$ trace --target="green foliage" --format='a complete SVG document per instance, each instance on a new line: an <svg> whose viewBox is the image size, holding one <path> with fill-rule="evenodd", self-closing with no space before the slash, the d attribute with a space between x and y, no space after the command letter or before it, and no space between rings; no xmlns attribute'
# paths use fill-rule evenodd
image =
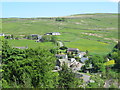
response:
<svg viewBox="0 0 120 90"><path fill-rule="evenodd" d="M10 39L12 37L10 36L5 36L5 39Z"/></svg>
<svg viewBox="0 0 120 90"><path fill-rule="evenodd" d="M2 87L3 88L10 88L10 86L6 80L2 79L1 82L2 80L2 85L1 83Z"/></svg>
<svg viewBox="0 0 120 90"><path fill-rule="evenodd" d="M50 42L51 40L51 36L49 35L44 35L41 40L43 42Z"/></svg>
<svg viewBox="0 0 120 90"><path fill-rule="evenodd" d="M99 74L97 75L91 76L91 80L92 80L96 81L92 83L93 82L89 83L88 82L87 88L103 88L104 86L104 80L100 78L102 77L99 76Z"/></svg>
<svg viewBox="0 0 120 90"><path fill-rule="evenodd" d="M109 79L113 78L114 79L118 79L118 77L119 77L117 72L116 72L111 69L110 69L106 71L107 78Z"/></svg>
<svg viewBox="0 0 120 90"><path fill-rule="evenodd" d="M3 58L2 66L3 72L3 76L4 82L3 87L5 87L7 86L19 88L20 87L28 88L33 87L48 88L52 88L56 87L57 79L58 75L53 72L52 71L54 67L56 58L55 58L53 54L51 53L46 49L41 48L31 49L22 50L14 48L12 48L6 43L8 42L3 42L2 58Z"/></svg>
<svg viewBox="0 0 120 90"><path fill-rule="evenodd" d="M80 62L80 58L79 57L75 57L75 59L79 62Z"/></svg>
<svg viewBox="0 0 120 90"><path fill-rule="evenodd" d="M61 20L62 22L65 21L65 18L56 18L55 20L60 22Z"/></svg>
<svg viewBox="0 0 120 90"><path fill-rule="evenodd" d="M66 67L68 66L64 64L62 65L62 69L63 70L59 71L59 76L60 80L59 78L59 83L58 87L61 88L80 88L78 87L82 84L82 80L80 83L80 79L76 78L75 75L70 68Z"/></svg>
<svg viewBox="0 0 120 90"><path fill-rule="evenodd" d="M57 52L57 50L55 49L50 49L50 52L54 54L58 53Z"/></svg>
<svg viewBox="0 0 120 90"><path fill-rule="evenodd" d="M57 37L55 36L51 36L51 42L54 42L52 43L57 44Z"/></svg>
<svg viewBox="0 0 120 90"><path fill-rule="evenodd" d="M120 71L120 54L119 56L120 52L120 49L119 42L113 49L111 53L108 54L108 58L116 60L115 61L115 63L114 68L118 70L119 73Z"/></svg>
<svg viewBox="0 0 120 90"><path fill-rule="evenodd" d="M103 63L105 62L104 57L102 56L95 55L91 57L89 61L90 61L90 62L94 68L94 69L96 72L101 71L105 72L103 71L105 71L105 67Z"/></svg>
<svg viewBox="0 0 120 90"><path fill-rule="evenodd" d="M31 35L25 37L28 39L33 40L37 40L38 38L38 36L29 36Z"/></svg>
<svg viewBox="0 0 120 90"><path fill-rule="evenodd" d="M58 49L65 50L68 48L66 46L63 46Z"/></svg>

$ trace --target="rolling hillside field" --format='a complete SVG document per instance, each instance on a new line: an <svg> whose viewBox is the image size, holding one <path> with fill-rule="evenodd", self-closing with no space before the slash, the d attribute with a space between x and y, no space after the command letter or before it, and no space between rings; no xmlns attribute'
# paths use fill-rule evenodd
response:
<svg viewBox="0 0 120 90"><path fill-rule="evenodd" d="M98 13L100 14L82 14L67 16L61 18L65 18L65 21L56 21L56 18L58 17L44 18L2 18L2 33L8 34L12 34L17 36L21 35L38 34L42 35L49 32L59 32L62 34L59 36L57 36L59 40L63 42L65 45L66 46L70 48L78 48L82 51L84 51L88 50L90 54L98 54L105 55L109 53L117 42L118 40L118 15L116 14L109 14L101 13L103 14ZM26 46L26 45L32 48L39 46L44 46L44 45L48 46L52 46L50 48L53 46L55 46L50 43L44 43L46 44L38 43L34 42L36 41L32 41L18 40L19 41L13 40L8 40L9 44L13 46Z"/></svg>

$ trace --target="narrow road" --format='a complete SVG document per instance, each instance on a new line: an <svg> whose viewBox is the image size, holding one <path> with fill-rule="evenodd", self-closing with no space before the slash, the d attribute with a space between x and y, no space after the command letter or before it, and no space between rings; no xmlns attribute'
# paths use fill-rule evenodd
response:
<svg viewBox="0 0 120 90"><path fill-rule="evenodd" d="M88 82L89 81L91 76L87 75L83 73L75 72L76 73L76 77L81 78L79 77L83 77L83 81L86 82Z"/></svg>
<svg viewBox="0 0 120 90"><path fill-rule="evenodd" d="M64 46L62 42L60 41L56 41L59 43L60 47Z"/></svg>

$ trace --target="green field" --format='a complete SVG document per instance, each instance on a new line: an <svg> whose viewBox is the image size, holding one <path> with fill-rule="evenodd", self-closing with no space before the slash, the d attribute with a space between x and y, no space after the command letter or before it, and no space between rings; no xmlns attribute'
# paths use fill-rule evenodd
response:
<svg viewBox="0 0 120 90"><path fill-rule="evenodd" d="M2 32L6 34L20 35L39 34L43 35L44 34L48 32L60 32L62 36L58 36L58 39L62 41L67 47L74 48L78 48L82 51L84 51L88 50L90 53L91 54L98 54L105 55L110 52L118 40L118 15L116 14L90 14L86 15L76 15L68 16L64 17L66 21L62 22L55 21L55 18L50 18L52 19L46 18L6 18L2 19ZM28 41L21 40L15 41L17 40L8 40L11 45L14 46L26 46L26 45L32 48L39 46L48 46L48 48L54 46L53 44L49 43L37 43L33 41L27 40ZM91 34L93 35L88 35Z"/></svg>
<svg viewBox="0 0 120 90"><path fill-rule="evenodd" d="M55 48L56 46L51 42L46 42L42 43L36 42L33 40L7 40L10 46L15 47L27 47L31 48L42 47L48 49Z"/></svg>

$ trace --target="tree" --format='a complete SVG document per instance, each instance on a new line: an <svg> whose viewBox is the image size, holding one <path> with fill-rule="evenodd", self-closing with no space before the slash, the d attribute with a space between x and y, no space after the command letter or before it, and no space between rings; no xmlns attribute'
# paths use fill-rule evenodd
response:
<svg viewBox="0 0 120 90"><path fill-rule="evenodd" d="M51 40L51 36L47 35L44 35L41 40L43 42L50 42Z"/></svg>
<svg viewBox="0 0 120 90"><path fill-rule="evenodd" d="M102 56L95 55L91 57L90 60L91 63L94 68L94 69L96 72L101 71L106 71L104 70L105 68L104 64L103 66L104 61L104 57Z"/></svg>
<svg viewBox="0 0 120 90"><path fill-rule="evenodd" d="M68 48L66 46L63 46L58 49L65 50Z"/></svg>
<svg viewBox="0 0 120 90"><path fill-rule="evenodd" d="M73 73L71 69L66 66L68 65L63 64L62 69L63 70L59 71L59 86L58 84L59 88L78 88L80 85L81 84L79 79L75 77L75 73Z"/></svg>
<svg viewBox="0 0 120 90"><path fill-rule="evenodd" d="M51 42L54 42L52 43L57 44L57 37L55 36L51 36Z"/></svg>
<svg viewBox="0 0 120 90"><path fill-rule="evenodd" d="M56 49L50 49L50 52L54 54L58 53L57 52Z"/></svg>
<svg viewBox="0 0 120 90"><path fill-rule="evenodd" d="M65 21L65 18L56 18L55 20L60 22L63 21L61 22Z"/></svg>
<svg viewBox="0 0 120 90"><path fill-rule="evenodd" d="M120 71L120 54L119 56L120 52L120 43L119 43L113 48L112 52L107 55L108 58L110 59L114 59L115 61L114 69L116 69L119 73Z"/></svg>
<svg viewBox="0 0 120 90"><path fill-rule="evenodd" d="M2 57L3 61L2 62L2 68L3 70L2 75L3 73L2 77L4 80L3 88L6 85L10 87L27 87L31 88L33 87L48 88L52 88L57 87L58 81L58 74L54 72L52 72L53 68L54 68L56 59L53 54L49 52L49 50L41 48L32 49L20 50L22 49L12 48L6 43L8 42L3 42L2 51Z"/></svg>

